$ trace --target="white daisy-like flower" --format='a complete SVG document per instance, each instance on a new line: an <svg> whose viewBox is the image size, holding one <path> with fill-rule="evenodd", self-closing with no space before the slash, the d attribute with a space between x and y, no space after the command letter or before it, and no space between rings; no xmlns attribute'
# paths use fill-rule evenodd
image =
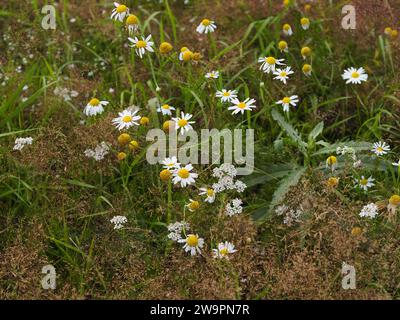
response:
<svg viewBox="0 0 400 320"><path fill-rule="evenodd" d="M281 81L285 84L287 84L287 80L289 79L289 75L290 75L294 73L291 69L289 66L284 69L277 69L273 74L276 76L273 78Z"/></svg>
<svg viewBox="0 0 400 320"><path fill-rule="evenodd" d="M199 195L203 195L206 196L205 202L212 203L215 201L215 193L214 189L210 188L206 188L204 187L199 189L200 191Z"/></svg>
<svg viewBox="0 0 400 320"><path fill-rule="evenodd" d="M123 22L124 18L129 14L129 9L126 5L117 3L118 2L114 2L114 4L115 8L112 10L111 19L118 20L121 22Z"/></svg>
<svg viewBox="0 0 400 320"><path fill-rule="evenodd" d="M138 31L139 27L139 21L136 15L131 14L127 17L126 22L126 26L130 35L135 33Z"/></svg>
<svg viewBox="0 0 400 320"><path fill-rule="evenodd" d="M370 150L378 156L384 155L388 153L390 150L390 146L384 142L381 141L374 143L373 148Z"/></svg>
<svg viewBox="0 0 400 320"><path fill-rule="evenodd" d="M172 112L170 112L176 109L172 106L168 104L162 104L164 105L160 105L157 109L157 112L160 112L164 115L172 115Z"/></svg>
<svg viewBox="0 0 400 320"><path fill-rule="evenodd" d="M343 79L346 80L346 84L350 84L348 83L355 84L361 84L361 82L369 80L368 79L368 75L364 69L362 67L358 69L352 67L345 70L342 76Z"/></svg>
<svg viewBox="0 0 400 320"><path fill-rule="evenodd" d="M293 35L293 31L290 25L288 24L284 24L282 30L284 34L284 35L289 36Z"/></svg>
<svg viewBox="0 0 400 320"><path fill-rule="evenodd" d="M206 73L205 77L209 79L211 78L215 79L219 78L219 71L212 71L208 73Z"/></svg>
<svg viewBox="0 0 400 320"><path fill-rule="evenodd" d="M189 121L192 117L192 115L190 114L186 114L183 112L181 112L181 117L172 118L175 124L175 128L176 130L180 130L180 134L182 134L183 136L184 133L189 131L193 129L194 128L190 125L196 122L194 121Z"/></svg>
<svg viewBox="0 0 400 320"><path fill-rule="evenodd" d="M235 246L231 243L227 241L226 241L218 244L218 248L217 249L213 249L213 257L216 258L223 259L221 258L229 259L229 255L237 251L236 249L235 251Z"/></svg>
<svg viewBox="0 0 400 320"><path fill-rule="evenodd" d="M289 112L290 105L291 106L295 107L299 101L298 96L296 95L294 95L289 97L285 97L277 102L276 103L276 104L280 104L283 106L283 110L286 112Z"/></svg>
<svg viewBox="0 0 400 320"><path fill-rule="evenodd" d="M301 25L304 30L308 30L310 26L310 20L307 18L303 17L300 21Z"/></svg>
<svg viewBox="0 0 400 320"><path fill-rule="evenodd" d="M179 54L179 60L183 61L187 61L191 60L193 56L193 52L186 47L182 47Z"/></svg>
<svg viewBox="0 0 400 320"><path fill-rule="evenodd" d="M367 217L372 219L376 217L378 214L378 206L374 203L370 203L362 208L361 212L359 214L360 217Z"/></svg>
<svg viewBox="0 0 400 320"><path fill-rule="evenodd" d="M214 32L217 27L214 21L207 19L203 19L196 29L197 32L201 34L203 33L207 34L208 33Z"/></svg>
<svg viewBox="0 0 400 320"><path fill-rule="evenodd" d="M185 187L188 185L194 184L195 180L198 176L198 174L190 171L194 170L193 169L193 167L190 163L185 166L176 168L173 172L173 183L176 184L180 183L181 187Z"/></svg>
<svg viewBox="0 0 400 320"><path fill-rule="evenodd" d="M88 103L84 109L84 114L88 116L94 116L98 114L100 114L104 112L104 106L108 105L110 103L107 101L100 101L100 100L96 98L92 98Z"/></svg>
<svg viewBox="0 0 400 320"><path fill-rule="evenodd" d="M117 230L123 228L124 224L127 223L128 220L127 219L125 216L117 215L119 216L114 216L110 221L113 225L114 223L114 230Z"/></svg>
<svg viewBox="0 0 400 320"><path fill-rule="evenodd" d="M14 148L13 146L13 150L17 150L21 151L26 145L31 145L33 141L33 138L31 137L28 137L24 138L16 138Z"/></svg>
<svg viewBox="0 0 400 320"><path fill-rule="evenodd" d="M136 49L135 50L136 53L141 59L146 52L146 51L150 52L154 52L153 46L154 44L155 43L151 41L151 36L150 34L147 38L141 37L140 41L137 37L133 38L128 37L128 40L133 44L129 46Z"/></svg>
<svg viewBox="0 0 400 320"><path fill-rule="evenodd" d="M185 252L190 252L191 256L195 256L197 253L201 255L201 250L199 250L203 247L204 243L204 239L199 237L197 234L189 234L185 239L181 239L177 241L180 243L184 243L184 247Z"/></svg>
<svg viewBox="0 0 400 320"><path fill-rule="evenodd" d="M398 162L393 162L392 165L398 167L400 167L400 160L399 158Z"/></svg>
<svg viewBox="0 0 400 320"><path fill-rule="evenodd" d="M175 169L180 167L180 163L178 161L176 156L172 156L174 157L166 158L160 163L163 164L163 168L168 169L170 170Z"/></svg>
<svg viewBox="0 0 400 320"><path fill-rule="evenodd" d="M237 91L235 90L230 90L222 89L221 91L217 91L216 93L216 97L221 99L221 102L232 102L233 99L237 98Z"/></svg>
<svg viewBox="0 0 400 320"><path fill-rule="evenodd" d="M274 73L277 65L286 65L283 63L284 59L277 59L271 56L268 57L260 57L258 60L259 63L261 63L260 70L263 70L263 72L268 73Z"/></svg>
<svg viewBox="0 0 400 320"><path fill-rule="evenodd" d="M240 100L236 98L232 100L233 106L228 107L228 110L233 110L232 114L238 114L240 111L243 115L245 110L251 110L257 107L253 104L257 101L254 99L247 98L247 99L243 101L238 101Z"/></svg>
<svg viewBox="0 0 400 320"><path fill-rule="evenodd" d="M139 125L136 121L140 120L141 117L135 114L139 111L138 110L134 110L130 108L128 108L118 113L118 117L113 119L112 122L117 128L119 130L127 129L134 125L140 126Z"/></svg>
<svg viewBox="0 0 400 320"><path fill-rule="evenodd" d="M355 179L356 186L357 186L364 190L364 191L368 191L369 188L375 185L373 182L376 180L371 177L367 178L366 178L363 176L362 175L360 179Z"/></svg>
<svg viewBox="0 0 400 320"><path fill-rule="evenodd" d="M198 201L191 199L189 199L189 203L185 205L188 209L191 212L193 212L200 208L200 203Z"/></svg>

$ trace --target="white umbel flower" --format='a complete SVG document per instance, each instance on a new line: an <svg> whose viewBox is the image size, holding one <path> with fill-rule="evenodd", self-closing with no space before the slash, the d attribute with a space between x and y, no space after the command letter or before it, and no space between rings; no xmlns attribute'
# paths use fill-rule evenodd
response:
<svg viewBox="0 0 400 320"><path fill-rule="evenodd" d="M100 100L96 98L92 98L88 103L84 109L84 114L88 116L94 116L98 114L100 114L104 112L104 106L108 105L110 103L107 101L100 101Z"/></svg>
<svg viewBox="0 0 400 320"><path fill-rule="evenodd" d="M181 239L177 241L180 243L184 243L184 247L185 252L190 252L191 256L195 256L197 253L201 255L201 250L199 250L203 247L204 243L204 239L199 237L197 234L189 234L185 239Z"/></svg>
<svg viewBox="0 0 400 320"><path fill-rule="evenodd" d="M364 82L368 80L368 75L364 69L362 67L357 69L353 67L352 67L345 70L342 76L343 79L346 80L346 84L350 84L348 83L355 84L361 84L361 82Z"/></svg>
<svg viewBox="0 0 400 320"><path fill-rule="evenodd" d="M114 216L110 221L113 225L114 223L114 230L122 229L125 223L127 223L128 220L127 219L125 216L117 215L119 216Z"/></svg>
<svg viewBox="0 0 400 320"><path fill-rule="evenodd" d="M118 20L121 22L123 22L124 18L129 14L129 8L125 5L114 2L114 4L115 8L112 10L111 19Z"/></svg>
<svg viewBox="0 0 400 320"><path fill-rule="evenodd" d="M119 111L118 117L113 119L112 122L117 128L119 130L128 129L134 125L138 126L140 125L136 121L140 120L141 117L135 114L139 111L137 110L127 109L120 112Z"/></svg>
<svg viewBox="0 0 400 320"><path fill-rule="evenodd" d="M15 144L13 148L13 150L19 150L19 151L23 149L26 145L31 145L33 141L33 138L31 137L28 137L24 138L18 138L15 140Z"/></svg>
<svg viewBox="0 0 400 320"><path fill-rule="evenodd" d="M110 149L109 145L105 142L104 141L102 142L96 146L94 150L92 149L86 149L84 153L86 157L92 158L96 160L96 161L100 161L104 159L104 157L108 154Z"/></svg>
<svg viewBox="0 0 400 320"><path fill-rule="evenodd" d="M277 102L275 103L280 104L283 106L283 111L288 112L289 112L290 105L291 106L295 107L299 101L298 96L296 95L294 95L289 97L285 97Z"/></svg>
<svg viewBox="0 0 400 320"><path fill-rule="evenodd" d="M273 74L276 76L273 78L281 81L285 84L287 84L287 80L289 79L289 75L290 75L294 73L291 69L289 66L284 69L277 69Z"/></svg>
<svg viewBox="0 0 400 320"><path fill-rule="evenodd" d="M284 59L277 59L271 56L268 57L260 57L258 60L259 63L261 63L260 70L263 70L263 72L268 73L274 73L277 65L286 65L283 63Z"/></svg>
<svg viewBox="0 0 400 320"><path fill-rule="evenodd" d="M232 106L228 107L228 110L233 110L232 113L233 114L238 114L239 112L243 114L245 110L251 110L257 107L253 104L257 101L254 99L247 98L246 100L242 101L240 101L240 100L236 98L232 100Z"/></svg>
<svg viewBox="0 0 400 320"><path fill-rule="evenodd" d="M378 214L378 208L376 204L372 203L370 203L362 208L361 212L359 214L360 217L367 217L372 219L376 217Z"/></svg>
<svg viewBox="0 0 400 320"><path fill-rule="evenodd" d="M218 244L218 248L217 249L213 249L213 257L215 258L224 259L222 258L229 259L229 255L237 251L232 243L226 241Z"/></svg>
<svg viewBox="0 0 400 320"><path fill-rule="evenodd" d="M133 38L130 38L129 36L128 40L133 44L129 46L136 49L135 50L136 54L141 58L143 58L143 56L146 52L146 51L150 52L154 52L153 46L154 44L155 43L151 41L151 35L150 35L146 38L142 37L140 41L137 37Z"/></svg>
<svg viewBox="0 0 400 320"><path fill-rule="evenodd" d="M181 187L185 187L188 185L194 184L195 180L198 176L198 174L190 171L194 170L193 169L193 166L190 164L185 165L187 166L176 168L173 172L173 183L176 184L180 183Z"/></svg>
<svg viewBox="0 0 400 320"><path fill-rule="evenodd" d="M197 32L201 34L205 34L214 32L215 31L217 27L214 21L207 19L203 19L196 29Z"/></svg>
<svg viewBox="0 0 400 320"><path fill-rule="evenodd" d="M228 203L225 208L225 213L226 215L231 217L238 214L242 213L243 210L242 205L242 200L238 198L235 198L235 199Z"/></svg>
<svg viewBox="0 0 400 320"><path fill-rule="evenodd" d="M182 134L182 135L189 131L193 129L194 128L190 125L195 123L195 121L189 121L192 117L192 115L190 114L186 114L183 112L181 112L181 117L172 118L175 124L175 128L176 130L180 130L180 134Z"/></svg>
<svg viewBox="0 0 400 320"><path fill-rule="evenodd" d="M373 148L370 150L378 156L381 156L387 154L390 150L390 146L384 142L381 141L374 143Z"/></svg>
<svg viewBox="0 0 400 320"><path fill-rule="evenodd" d="M221 102L231 102L235 99L237 98L237 91L235 90L230 90L222 89L221 91L217 91L216 93L216 97L221 99Z"/></svg>

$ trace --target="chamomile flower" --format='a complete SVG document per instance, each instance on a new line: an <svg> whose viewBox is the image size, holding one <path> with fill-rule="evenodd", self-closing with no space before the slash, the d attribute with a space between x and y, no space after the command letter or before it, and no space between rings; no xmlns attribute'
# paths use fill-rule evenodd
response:
<svg viewBox="0 0 400 320"><path fill-rule="evenodd" d="M164 105L161 105L157 108L157 112L161 112L163 116L164 115L172 115L172 112L170 112L176 109L172 106L168 104L162 104Z"/></svg>
<svg viewBox="0 0 400 320"><path fill-rule="evenodd" d="M310 76L312 72L312 66L308 64L304 64L302 68L302 72L305 74L303 75Z"/></svg>
<svg viewBox="0 0 400 320"><path fill-rule="evenodd" d="M215 201L215 193L214 189L210 188L206 188L204 187L199 189L200 191L199 195L207 196L206 197L205 202L212 203Z"/></svg>
<svg viewBox="0 0 400 320"><path fill-rule="evenodd" d="M223 259L221 258L229 259L229 255L237 251L236 249L235 251L235 246L231 243L227 241L226 241L218 244L218 248L217 249L213 249L213 257L216 258Z"/></svg>
<svg viewBox="0 0 400 320"><path fill-rule="evenodd" d="M200 203L197 201L190 199L188 200L190 201L186 206L190 212L193 212L200 208Z"/></svg>
<svg viewBox="0 0 400 320"><path fill-rule="evenodd" d="M363 176L362 175L360 179L355 179L356 185L358 187L359 187L365 191L369 191L367 190L375 185L373 182L376 180L371 177L367 178L366 178Z"/></svg>
<svg viewBox="0 0 400 320"><path fill-rule="evenodd" d="M217 91L216 93L216 97L221 99L221 102L231 102L235 99L237 98L237 91L235 90L230 90L222 89L221 91Z"/></svg>
<svg viewBox="0 0 400 320"><path fill-rule="evenodd" d="M161 162L163 164L163 168L171 170L175 169L180 167L180 163L178 161L176 156L172 156L174 157L166 158Z"/></svg>
<svg viewBox="0 0 400 320"><path fill-rule="evenodd" d="M212 71L208 73L206 73L205 77L208 79L212 78L214 79L218 79L219 77L219 71Z"/></svg>
<svg viewBox="0 0 400 320"><path fill-rule="evenodd" d="M135 51L137 55L138 55L141 59L146 52L146 51L150 52L154 52L153 46L154 44L155 43L151 41L151 36L150 34L147 38L141 37L141 39L140 41L137 37L133 38L130 38L129 36L128 40L133 44L129 46L136 49L135 50Z"/></svg>
<svg viewBox="0 0 400 320"><path fill-rule="evenodd" d="M306 46L307 47L303 47L301 50L301 54L303 58L304 59L305 59L310 56L312 52L311 48L310 48Z"/></svg>
<svg viewBox="0 0 400 320"><path fill-rule="evenodd" d="M209 33L214 32L217 27L214 21L207 19L203 19L196 29L197 32L201 34L205 33L205 34Z"/></svg>
<svg viewBox="0 0 400 320"><path fill-rule="evenodd" d="M281 81L285 84L287 84L287 80L289 79L289 75L290 75L294 73L291 69L289 66L284 69L277 69L273 74L276 76L273 78Z"/></svg>
<svg viewBox="0 0 400 320"><path fill-rule="evenodd" d="M201 255L201 250L200 250L204 245L204 239L199 237L197 234L188 234L186 238L184 239L179 239L178 242L180 243L184 243L184 247L185 252L190 252L191 256L195 256L197 253Z"/></svg>
<svg viewBox="0 0 400 320"><path fill-rule="evenodd" d="M290 106L291 106L295 107L299 101L298 96L296 95L294 95L289 97L285 97L277 102L275 103L280 104L283 106L283 111L285 112L289 112L289 110Z"/></svg>
<svg viewBox="0 0 400 320"><path fill-rule="evenodd" d="M182 134L182 135L189 131L193 129L194 128L190 125L196 122L194 121L189 121L192 117L192 115L188 113L186 114L183 112L181 112L181 117L172 118L172 119L175 123L175 128L176 130L180 130L180 134Z"/></svg>
<svg viewBox="0 0 400 320"><path fill-rule="evenodd" d="M291 26L288 24L284 24L282 29L284 34L284 35L289 36L291 36L293 33Z"/></svg>
<svg viewBox="0 0 400 320"><path fill-rule="evenodd" d="M179 56L179 60L184 61L188 61L192 60L193 56L193 52L186 47L182 47Z"/></svg>
<svg viewBox="0 0 400 320"><path fill-rule="evenodd" d="M390 150L390 146L384 142L381 141L374 143L373 148L370 150L378 156L381 156L387 154Z"/></svg>
<svg viewBox="0 0 400 320"><path fill-rule="evenodd" d="M98 114L100 114L104 112L104 106L108 105L110 103L107 101L100 101L100 100L96 98L92 98L88 103L84 109L84 114L88 116L94 116Z"/></svg>
<svg viewBox="0 0 400 320"><path fill-rule="evenodd" d="M300 21L301 25L304 30L308 30L310 26L310 20L307 18L303 17Z"/></svg>
<svg viewBox="0 0 400 320"><path fill-rule="evenodd" d="M180 183L181 187L185 187L188 185L194 184L195 180L198 176L198 174L190 171L194 170L193 169L193 167L190 163L185 166L176 168L173 173L173 183L176 184Z"/></svg>
<svg viewBox="0 0 400 320"><path fill-rule="evenodd" d="M136 15L131 14L127 17L126 22L126 26L128 30L129 34L132 34L137 32L139 27L139 21Z"/></svg>
<svg viewBox="0 0 400 320"><path fill-rule="evenodd" d="M281 40L278 44L278 47L281 52L288 52L288 44L287 42L282 40L282 42Z"/></svg>
<svg viewBox="0 0 400 320"><path fill-rule="evenodd" d="M114 2L114 4L115 8L112 10L111 19L118 20L121 22L123 22L124 18L129 14L129 9L126 5L117 3L118 2Z"/></svg>
<svg viewBox="0 0 400 320"><path fill-rule="evenodd" d="M277 59L271 56L268 57L260 57L258 60L259 63L261 63L260 70L263 70L263 72L268 73L274 73L277 65L286 65L283 63L284 59Z"/></svg>
<svg viewBox="0 0 400 320"><path fill-rule="evenodd" d="M236 98L232 100L233 106L228 107L228 110L233 110L232 114L238 114L240 111L243 115L245 110L251 110L257 107L253 104L257 101L254 99L247 98L246 100L242 101Z"/></svg>
<svg viewBox="0 0 400 320"><path fill-rule="evenodd" d="M332 155L328 157L326 161L326 167L331 168L332 172L333 171L336 169L337 165L337 158L334 156Z"/></svg>
<svg viewBox="0 0 400 320"><path fill-rule="evenodd" d="M343 79L346 80L346 84L350 84L348 83L355 84L361 84L361 82L369 80L368 79L368 75L362 67L357 69L353 67L352 67L345 70L342 76Z"/></svg>
<svg viewBox="0 0 400 320"><path fill-rule="evenodd" d="M141 117L137 115L138 110L134 110L130 108L128 108L118 113L118 117L113 119L112 122L117 128L119 130L127 129L135 125L139 126L140 125L136 121L140 120Z"/></svg>

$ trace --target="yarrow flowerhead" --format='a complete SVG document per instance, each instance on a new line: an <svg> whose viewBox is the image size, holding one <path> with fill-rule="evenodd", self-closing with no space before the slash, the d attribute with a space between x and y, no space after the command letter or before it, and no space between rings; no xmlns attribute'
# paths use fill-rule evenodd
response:
<svg viewBox="0 0 400 320"><path fill-rule="evenodd" d="M127 223L128 220L127 219L125 216L117 215L118 216L114 216L110 221L113 225L114 223L114 229L117 230L123 228L125 223Z"/></svg>
<svg viewBox="0 0 400 320"><path fill-rule="evenodd" d="M33 138L31 137L27 137L25 138L18 138L15 140L15 144L13 148L13 150L17 150L20 151L27 145L31 145L33 141Z"/></svg>
<svg viewBox="0 0 400 320"><path fill-rule="evenodd" d="M362 208L361 212L359 214L360 217L367 217L372 219L376 217L378 214L378 208L376 204L374 203L370 203Z"/></svg>

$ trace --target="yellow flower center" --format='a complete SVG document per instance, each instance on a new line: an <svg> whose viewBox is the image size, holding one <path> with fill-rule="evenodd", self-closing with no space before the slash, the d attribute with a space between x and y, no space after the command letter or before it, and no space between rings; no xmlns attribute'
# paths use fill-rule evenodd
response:
<svg viewBox="0 0 400 320"><path fill-rule="evenodd" d="M230 95L230 93L228 92L224 92L223 95L225 97L229 97Z"/></svg>
<svg viewBox="0 0 400 320"><path fill-rule="evenodd" d="M336 187L338 185L339 181L339 179L335 177L330 177L327 182L328 186L332 187Z"/></svg>
<svg viewBox="0 0 400 320"><path fill-rule="evenodd" d="M287 42L283 41L280 41L278 45L279 49L282 50L286 49L287 47Z"/></svg>
<svg viewBox="0 0 400 320"><path fill-rule="evenodd" d="M239 107L237 108L244 109L246 107L246 103L242 102L240 102L237 106Z"/></svg>
<svg viewBox="0 0 400 320"><path fill-rule="evenodd" d="M195 235L191 234L190 236L189 234L186 240L188 246L193 247L197 247L198 243L198 237Z"/></svg>
<svg viewBox="0 0 400 320"><path fill-rule="evenodd" d="M302 69L303 69L303 72L307 73L311 71L312 67L311 69L311 65L307 64L305 64Z"/></svg>
<svg viewBox="0 0 400 320"><path fill-rule="evenodd" d="M138 20L137 16L133 15L129 15L126 21L126 24L129 25L134 25L138 24Z"/></svg>
<svg viewBox="0 0 400 320"><path fill-rule="evenodd" d="M160 179L164 181L169 180L169 178L170 178L172 174L168 169L165 169L161 171L160 174Z"/></svg>
<svg viewBox="0 0 400 320"><path fill-rule="evenodd" d="M189 122L185 119L179 119L178 122L178 126L182 128L183 127L185 127L188 123Z"/></svg>
<svg viewBox="0 0 400 320"><path fill-rule="evenodd" d="M312 50L308 47L304 47L301 49L301 53L303 56L307 56L310 55L311 51Z"/></svg>
<svg viewBox="0 0 400 320"><path fill-rule="evenodd" d="M309 25L309 19L307 18L302 18L301 20L301 24L304 26Z"/></svg>
<svg viewBox="0 0 400 320"><path fill-rule="evenodd" d="M128 115L127 115L123 117L122 120L123 122L127 123L132 121L132 116Z"/></svg>
<svg viewBox="0 0 400 320"><path fill-rule="evenodd" d="M291 99L288 97L286 97L282 99L283 103L287 104L290 103Z"/></svg>
<svg viewBox="0 0 400 320"><path fill-rule="evenodd" d="M209 26L211 23L212 22L208 19L203 19L202 21L202 25L207 26Z"/></svg>
<svg viewBox="0 0 400 320"><path fill-rule="evenodd" d="M119 5L116 9L117 13L121 13L126 12L127 8L125 5Z"/></svg>
<svg viewBox="0 0 400 320"><path fill-rule="evenodd" d="M136 47L139 48L145 48L147 44L146 41L140 40L136 43Z"/></svg>
<svg viewBox="0 0 400 320"><path fill-rule="evenodd" d="M353 72L351 75L351 77L356 79L360 77L358 76L360 76L358 72Z"/></svg>
<svg viewBox="0 0 400 320"><path fill-rule="evenodd" d="M214 195L214 190L212 189L207 189L207 194L210 198L211 197Z"/></svg>
<svg viewBox="0 0 400 320"><path fill-rule="evenodd" d="M270 65L274 65L276 63L276 59L273 57L268 57L264 60Z"/></svg>
<svg viewBox="0 0 400 320"><path fill-rule="evenodd" d="M283 28L285 31L289 31L291 28L289 24L285 24L283 27Z"/></svg>
<svg viewBox="0 0 400 320"><path fill-rule="evenodd" d="M337 163L337 158L334 156L330 156L329 158L328 156L327 163L329 165L333 165Z"/></svg>
<svg viewBox="0 0 400 320"><path fill-rule="evenodd" d="M192 210L196 210L200 207L200 203L197 201L193 201L189 204L189 208Z"/></svg>
<svg viewBox="0 0 400 320"><path fill-rule="evenodd" d="M179 169L177 174L178 174L179 177L183 179L187 179L188 178L190 174L188 170L183 168L184 169Z"/></svg>
<svg viewBox="0 0 400 320"><path fill-rule="evenodd" d="M287 75L288 74L284 71L283 70L280 74L281 77L286 77Z"/></svg>
<svg viewBox="0 0 400 320"><path fill-rule="evenodd" d="M169 110L170 108L171 107L167 104L163 104L165 105L162 105L162 109Z"/></svg>
<svg viewBox="0 0 400 320"><path fill-rule="evenodd" d="M193 53L189 50L187 50L183 52L183 56L182 56L184 61L188 61L192 59Z"/></svg>
<svg viewBox="0 0 400 320"><path fill-rule="evenodd" d="M98 99L94 98L92 98L89 103L91 106L98 106L100 102Z"/></svg>
<svg viewBox="0 0 400 320"><path fill-rule="evenodd" d="M366 178L360 180L360 184L364 186L368 184L368 179L364 179Z"/></svg>
<svg viewBox="0 0 400 320"><path fill-rule="evenodd" d="M221 255L224 256L228 254L228 248L225 247L221 249L220 252Z"/></svg>
<svg viewBox="0 0 400 320"><path fill-rule="evenodd" d="M400 205L400 196L398 195L394 195L389 199L389 203L392 205L396 206Z"/></svg>
<svg viewBox="0 0 400 320"><path fill-rule="evenodd" d="M377 150L379 152L383 152L384 151L382 147L377 147L376 151Z"/></svg>

